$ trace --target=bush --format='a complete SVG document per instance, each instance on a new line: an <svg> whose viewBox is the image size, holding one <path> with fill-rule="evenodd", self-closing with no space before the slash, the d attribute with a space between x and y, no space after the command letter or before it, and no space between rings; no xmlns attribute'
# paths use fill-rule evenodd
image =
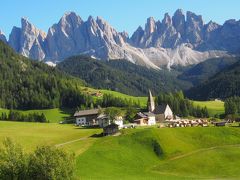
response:
<svg viewBox="0 0 240 180"><path fill-rule="evenodd" d="M23 152L23 151L20 145L15 144L8 138L3 141L3 146L0 150L0 179L26 179L27 167L27 158Z"/></svg>
<svg viewBox="0 0 240 180"><path fill-rule="evenodd" d="M162 149L160 145L157 141L158 140L153 140L152 143L153 149L155 153L159 158L163 153Z"/></svg>
<svg viewBox="0 0 240 180"><path fill-rule="evenodd" d="M58 180L62 179L63 180L71 179L72 175L73 175L74 163L74 156L75 155L71 154L70 155L59 149L53 148L49 146L43 146L37 148L34 153L30 155L29 159L28 176L31 178L29 179L42 180L42 179L47 180L58 179Z"/></svg>
<svg viewBox="0 0 240 180"><path fill-rule="evenodd" d="M30 179L39 180L56 180L54 179L63 180L67 180L72 178L75 164L74 154L69 154L60 149L58 149L48 146L43 146L39 147L32 153L28 154L23 152L22 148L19 144L14 144L9 138L3 141L3 146L0 150L0 179L19 180L26 180Z"/></svg>

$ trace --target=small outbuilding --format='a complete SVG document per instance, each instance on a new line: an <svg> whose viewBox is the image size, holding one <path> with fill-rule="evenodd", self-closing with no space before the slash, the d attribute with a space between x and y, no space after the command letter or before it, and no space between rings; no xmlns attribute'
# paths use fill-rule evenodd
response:
<svg viewBox="0 0 240 180"><path fill-rule="evenodd" d="M113 135L119 132L119 128L118 125L113 123L114 124L111 124L103 128L103 134L104 136Z"/></svg>
<svg viewBox="0 0 240 180"><path fill-rule="evenodd" d="M225 126L227 122L225 121L221 121L223 122L214 122L212 123L216 126Z"/></svg>

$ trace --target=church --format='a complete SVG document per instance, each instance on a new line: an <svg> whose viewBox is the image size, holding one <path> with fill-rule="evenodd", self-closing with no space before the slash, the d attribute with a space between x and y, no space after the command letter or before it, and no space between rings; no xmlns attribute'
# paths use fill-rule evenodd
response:
<svg viewBox="0 0 240 180"><path fill-rule="evenodd" d="M148 108L148 111L153 114L155 114L156 121L158 122L162 122L166 120L172 120L173 118L173 113L169 105L167 104L163 104L156 106L155 103L154 99L150 90L149 91L148 100L147 104Z"/></svg>

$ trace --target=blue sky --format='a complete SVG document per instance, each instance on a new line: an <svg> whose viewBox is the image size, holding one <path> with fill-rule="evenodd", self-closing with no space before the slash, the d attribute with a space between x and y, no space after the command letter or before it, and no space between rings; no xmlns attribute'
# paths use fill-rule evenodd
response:
<svg viewBox="0 0 240 180"><path fill-rule="evenodd" d="M165 12L169 12L171 16L179 7L185 11L192 11L203 16L204 21L207 22L211 20L221 24L228 19L240 19L240 0L37 0L1 0L0 5L1 5L0 18L0 29L8 36L13 26L20 26L20 17L28 17L29 21L31 22L39 28L47 32L48 28L53 24L59 21L59 20L64 13L68 11L73 11L82 17L83 21L87 19L89 15L102 17L106 20L115 28L119 31L125 30L131 35L136 30L139 25L144 26L147 18L152 16L157 20L162 20Z"/></svg>

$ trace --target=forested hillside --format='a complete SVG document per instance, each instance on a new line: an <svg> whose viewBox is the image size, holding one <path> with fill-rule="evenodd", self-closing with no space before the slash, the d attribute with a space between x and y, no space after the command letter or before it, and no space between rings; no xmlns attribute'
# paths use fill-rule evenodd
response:
<svg viewBox="0 0 240 180"><path fill-rule="evenodd" d="M83 103L86 107L91 103L89 97L81 93L78 86L83 84L83 81L74 78L69 76L64 73L60 72L55 68L50 67L40 62L32 61L22 56L17 54L9 47L4 43L0 40L0 108L12 108L29 109L40 108L69 107L74 107L79 106Z"/></svg>
<svg viewBox="0 0 240 180"><path fill-rule="evenodd" d="M181 79L190 82L194 85L197 85L207 80L211 77L218 73L224 69L230 66L238 61L238 58L232 57L220 58L209 59L191 67L184 71L183 72L179 77Z"/></svg>
<svg viewBox="0 0 240 180"><path fill-rule="evenodd" d="M238 61L229 67L218 73L208 80L198 86L194 87L187 91L186 90L186 94L189 98L194 99L201 100L205 100L213 98L220 98L222 99L227 98L233 96L240 96L240 58L237 58Z"/></svg>
<svg viewBox="0 0 240 180"><path fill-rule="evenodd" d="M148 89L151 89L155 94L161 92L175 91L182 89L187 89L191 85L184 81L177 79L178 71L160 70L149 69L143 66L139 66L124 60L115 60L105 61L105 62L93 59L89 57L79 56L74 56L62 62L57 66L60 70L70 74L73 76L78 77L84 80L89 84L96 88L101 88L108 89L121 92L126 94L133 95L145 95L148 93Z"/></svg>

